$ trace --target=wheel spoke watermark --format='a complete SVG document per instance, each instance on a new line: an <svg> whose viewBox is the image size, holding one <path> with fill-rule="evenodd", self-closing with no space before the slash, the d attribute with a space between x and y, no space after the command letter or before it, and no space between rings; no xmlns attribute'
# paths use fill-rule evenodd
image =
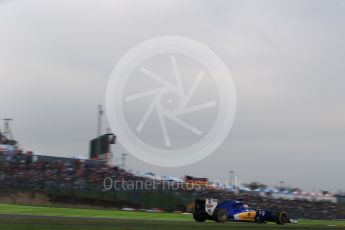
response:
<svg viewBox="0 0 345 230"><path fill-rule="evenodd" d="M199 42L184 37L158 37L144 42L129 50L120 60L113 71L108 84L106 95L106 110L109 123L114 133L118 135L120 143L133 155L146 162L156 165L174 167L191 164L208 156L223 142L231 128L234 119L236 107L236 94L234 84L229 71L220 58L210 49Z"/></svg>

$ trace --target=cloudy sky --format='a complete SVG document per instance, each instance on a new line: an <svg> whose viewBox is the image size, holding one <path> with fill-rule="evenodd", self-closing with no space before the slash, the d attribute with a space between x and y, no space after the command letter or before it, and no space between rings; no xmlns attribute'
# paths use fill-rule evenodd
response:
<svg viewBox="0 0 345 230"><path fill-rule="evenodd" d="M63 1L43 0L1 0L0 8L0 118L10 117L15 119L11 127L24 149L32 149L41 154L63 156L88 155L88 140L96 136L96 104L104 104L106 87L111 72L124 53L135 45L150 38L168 35L187 37L204 43L220 56L231 71L237 89L238 103L236 118L232 130L221 147L209 157L195 164L179 168L161 168L144 163L129 155L127 163L128 168L160 174L183 176L189 174L223 180L229 177L229 170L234 170L239 178L245 182L258 181L276 186L282 179L287 184L309 190L328 189L334 191L345 188L342 178L345 174L345 64L345 0L317 1L210 1L116 1L100 0L96 1L74 0ZM117 156L126 151L118 145L114 148ZM109 127L105 120L103 127Z"/></svg>

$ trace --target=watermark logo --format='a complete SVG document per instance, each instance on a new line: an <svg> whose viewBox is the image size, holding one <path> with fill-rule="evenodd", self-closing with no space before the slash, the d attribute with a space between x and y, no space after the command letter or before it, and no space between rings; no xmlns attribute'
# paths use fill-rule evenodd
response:
<svg viewBox="0 0 345 230"><path fill-rule="evenodd" d="M206 157L221 145L231 128L235 116L236 104L236 94L234 84L229 70L220 58L209 48L200 42L186 38L166 36L154 38L143 42L129 50L120 60L111 74L106 93L106 112L108 120L113 132L117 134L120 142L129 152L141 160L154 165L166 167L175 167L188 165L196 162Z"/></svg>
<svg viewBox="0 0 345 230"><path fill-rule="evenodd" d="M108 176L104 178L102 185L102 191L153 191L157 190L170 191L195 191L202 190L206 191L211 189L233 191L238 191L241 187L242 181L237 179L236 177L234 181L226 181L223 183L217 180L210 183L205 184L201 184L189 182L184 182L168 181L147 179L143 179L127 180L123 178L117 179Z"/></svg>

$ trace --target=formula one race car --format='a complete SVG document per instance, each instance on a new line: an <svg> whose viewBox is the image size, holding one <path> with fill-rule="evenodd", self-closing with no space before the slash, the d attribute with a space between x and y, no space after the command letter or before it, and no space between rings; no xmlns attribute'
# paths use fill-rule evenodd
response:
<svg viewBox="0 0 345 230"><path fill-rule="evenodd" d="M285 212L281 212L273 214L270 210L255 209L251 208L242 200L228 200L224 202L220 202L216 199L205 198L207 199L195 199L195 209L193 213L193 217L195 221L199 222L203 222L206 220L213 220L217 222L223 223L227 221L240 222L247 222L260 223L275 222L278 224L283 225L286 223L292 223L296 224L298 220L289 219L287 214Z"/></svg>

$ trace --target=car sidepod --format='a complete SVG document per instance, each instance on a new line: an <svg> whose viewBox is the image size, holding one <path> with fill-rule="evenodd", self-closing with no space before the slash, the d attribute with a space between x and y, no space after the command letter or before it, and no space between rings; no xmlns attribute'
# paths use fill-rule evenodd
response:
<svg viewBox="0 0 345 230"><path fill-rule="evenodd" d="M241 212L237 214L233 215L233 217L235 221L239 221L254 222L256 219L256 211L244 211L246 212Z"/></svg>

